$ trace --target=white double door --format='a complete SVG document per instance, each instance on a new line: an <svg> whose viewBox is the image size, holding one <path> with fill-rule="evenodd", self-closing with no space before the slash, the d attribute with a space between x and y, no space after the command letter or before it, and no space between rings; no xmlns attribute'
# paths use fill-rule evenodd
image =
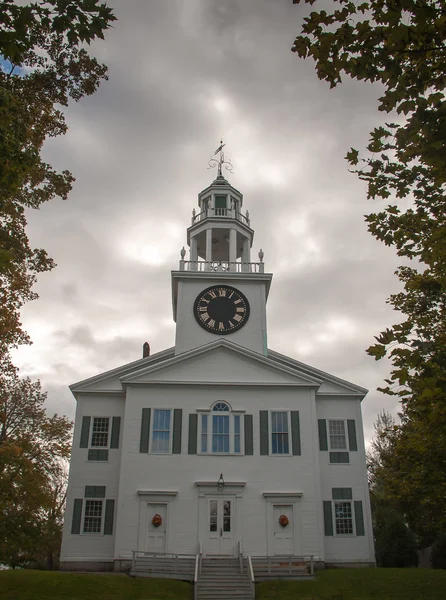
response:
<svg viewBox="0 0 446 600"><path fill-rule="evenodd" d="M208 498L207 507L207 528L206 551L207 555L233 556L234 552L235 506L235 501L231 498L217 497L219 498Z"/></svg>

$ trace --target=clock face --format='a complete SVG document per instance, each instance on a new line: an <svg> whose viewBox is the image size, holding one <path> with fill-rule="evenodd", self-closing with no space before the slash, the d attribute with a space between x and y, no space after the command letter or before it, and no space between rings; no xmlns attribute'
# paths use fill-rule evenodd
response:
<svg viewBox="0 0 446 600"><path fill-rule="evenodd" d="M232 287L224 285L212 286L202 291L196 299L194 305L194 314L197 321L200 326L211 333L224 335L229 334L239 329L244 326L248 319L250 310L249 303L244 294Z"/></svg>

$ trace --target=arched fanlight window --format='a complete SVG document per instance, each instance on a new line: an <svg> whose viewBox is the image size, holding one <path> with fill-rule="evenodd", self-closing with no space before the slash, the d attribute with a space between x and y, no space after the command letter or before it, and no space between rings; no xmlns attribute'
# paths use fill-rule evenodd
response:
<svg viewBox="0 0 446 600"><path fill-rule="evenodd" d="M212 410L216 412L229 412L229 407L226 403L222 402L217 402L214 406Z"/></svg>
<svg viewBox="0 0 446 600"><path fill-rule="evenodd" d="M218 401L212 407L209 413L205 413L201 415L201 453L218 454L241 454L241 418L240 414L234 414L228 404L222 401Z"/></svg>

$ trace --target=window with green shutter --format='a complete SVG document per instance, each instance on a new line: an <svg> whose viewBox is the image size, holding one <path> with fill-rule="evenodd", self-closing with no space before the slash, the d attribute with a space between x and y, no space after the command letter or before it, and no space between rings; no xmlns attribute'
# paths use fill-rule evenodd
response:
<svg viewBox="0 0 446 600"><path fill-rule="evenodd" d="M104 462L109 460L109 449L118 449L120 438L120 427L121 417L116 416L112 417L96 417L84 416L82 419L80 442L80 447L88 449L87 457L88 461Z"/></svg>

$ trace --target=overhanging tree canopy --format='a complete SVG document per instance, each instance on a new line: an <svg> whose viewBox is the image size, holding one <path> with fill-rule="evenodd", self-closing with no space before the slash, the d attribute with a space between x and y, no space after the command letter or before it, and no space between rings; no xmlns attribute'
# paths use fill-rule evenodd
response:
<svg viewBox="0 0 446 600"><path fill-rule="evenodd" d="M413 261L412 266L402 265L396 273L403 285L403 292L389 296L389 304L403 315L403 321L383 331L367 352L378 360L387 355L393 364L391 374L381 392L399 397L402 403L400 433L394 444L395 467L404 456L400 476L393 477L393 493L404 500L406 508L417 506L417 532L427 539L442 527L446 517L441 507L446 503L446 461L443 454L446 443L446 107L445 95L446 77L446 9L443 1L425 0L368 0L357 3L346 0L332 0L329 11L321 9L305 18L301 34L296 39L292 49L300 57L314 59L318 77L328 82L332 88L340 84L344 76L382 84L384 91L377 108L383 113L393 113L393 121L377 126L371 133L366 155L360 158L358 150L351 149L346 157L356 174L368 184L368 198L391 202L382 210L366 216L369 231L379 240L395 248L399 256ZM314 5L317 0L303 0L308 4ZM408 469L409 461L415 468Z"/></svg>
<svg viewBox="0 0 446 600"><path fill-rule="evenodd" d="M74 179L68 171L58 173L42 159L40 153L45 140L65 133L67 128L60 106L67 106L69 99L78 100L95 92L101 80L106 78L107 68L89 55L84 46L97 38L102 38L105 31L115 19L111 9L97 0L42 0L24 5L12 0L0 2L0 55L2 66L0 70L0 363L7 355L9 348L29 342L28 336L22 329L19 312L24 303L37 297L32 288L37 273L53 269L54 263L44 250L31 248L26 231L26 208L36 209L56 196L66 199Z"/></svg>

